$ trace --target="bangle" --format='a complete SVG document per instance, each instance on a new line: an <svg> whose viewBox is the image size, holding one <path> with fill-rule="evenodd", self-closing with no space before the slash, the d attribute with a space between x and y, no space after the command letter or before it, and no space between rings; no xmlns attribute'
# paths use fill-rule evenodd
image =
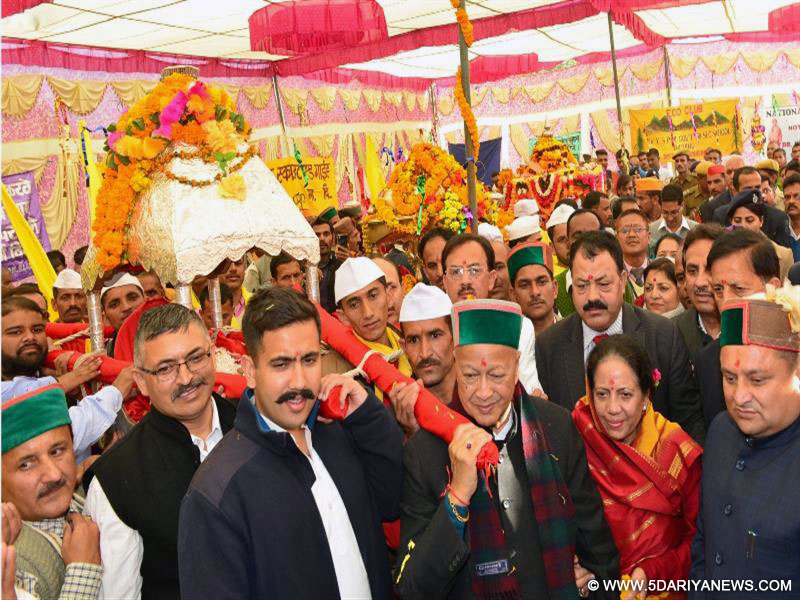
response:
<svg viewBox="0 0 800 600"><path fill-rule="evenodd" d="M457 502L465 507L469 508L469 502L466 502L459 497L454 491L451 485L449 483L446 488L445 493L449 493Z"/></svg>
<svg viewBox="0 0 800 600"><path fill-rule="evenodd" d="M448 495L446 497L452 513L457 520L459 522L463 524L467 523L469 519L469 509L465 507L460 508L465 508L467 512L466 516L461 516L463 515L459 512L459 508L454 504Z"/></svg>

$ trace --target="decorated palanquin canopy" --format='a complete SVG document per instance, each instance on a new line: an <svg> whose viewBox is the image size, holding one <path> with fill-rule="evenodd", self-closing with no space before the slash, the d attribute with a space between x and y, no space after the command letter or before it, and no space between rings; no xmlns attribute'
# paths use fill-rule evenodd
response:
<svg viewBox="0 0 800 600"><path fill-rule="evenodd" d="M300 260L319 261L319 242L307 221L249 142L250 127L222 88L196 80L193 73L176 72L163 77L160 83L110 127L92 227L93 239L81 272L83 285L91 289L98 277L123 265L137 265L156 272L164 283L187 284L196 276L210 274L225 258L237 260L248 250L257 246L273 256L284 250Z"/></svg>
<svg viewBox="0 0 800 600"><path fill-rule="evenodd" d="M601 166L592 164L584 166L580 165L567 145L552 136L546 129L544 134L540 137L532 150L528 165L520 168L516 176L508 169L500 172L499 184L504 192L507 204L513 206L518 199L529 198L536 200L539 208L541 221L546 222L555 206L561 198L571 197L581 200L589 191L602 189L605 184Z"/></svg>

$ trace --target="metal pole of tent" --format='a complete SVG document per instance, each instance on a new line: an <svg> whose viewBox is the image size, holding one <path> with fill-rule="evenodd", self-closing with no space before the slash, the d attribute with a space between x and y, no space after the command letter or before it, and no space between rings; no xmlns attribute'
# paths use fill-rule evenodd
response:
<svg viewBox="0 0 800 600"><path fill-rule="evenodd" d="M477 234L478 223L477 216L476 183L476 171L473 142L465 120L464 126L465 148L465 152L467 164L467 173L468 195L470 210L473 216L471 229L473 233ZM467 103L471 105L470 78L470 70L468 50L461 28L459 26L459 42L461 73L461 82ZM465 9L465 0L460 0L460 8Z"/></svg>
<svg viewBox="0 0 800 600"><path fill-rule="evenodd" d="M616 56L615 45L613 31L613 25L611 13L610 11L608 14L608 21L610 45L614 82L614 86L616 101L616 108L617 112L620 147L625 149L625 145L623 137L623 129L621 103Z"/></svg>
<svg viewBox="0 0 800 600"><path fill-rule="evenodd" d="M282 132L282 136L284 148L284 155L288 157L291 153L289 147L284 114L280 95L279 91L277 74L274 73L272 77L274 93L276 98Z"/></svg>
<svg viewBox="0 0 800 600"><path fill-rule="evenodd" d="M207 283L210 304L212 311L212 318L215 330L220 330L224 326L222 314L220 284L218 275L213 277L209 277Z"/></svg>
<svg viewBox="0 0 800 600"><path fill-rule="evenodd" d="M664 61L664 72L668 106L672 106L671 81L671 74L669 66L669 58L668 51L666 43L663 47Z"/></svg>

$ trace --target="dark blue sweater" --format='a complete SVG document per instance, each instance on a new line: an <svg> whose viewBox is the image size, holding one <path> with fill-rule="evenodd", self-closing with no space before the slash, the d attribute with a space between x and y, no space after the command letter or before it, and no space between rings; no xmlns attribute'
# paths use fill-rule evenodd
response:
<svg viewBox="0 0 800 600"><path fill-rule="evenodd" d="M266 430L260 421L251 399L253 393L248 389L240 402L234 426L198 469L181 506L178 543L181 596L184 600L207 599L224 600L229 599L312 600L339 598L338 586L327 538L311 489L315 479L309 460L298 450L290 434ZM380 522L398 519L403 474L402 459L402 435L388 411L371 393L363 405L345 420L331 424L315 423L312 430L312 444L336 485L347 510L362 556L374 600L392 598L388 555Z"/></svg>

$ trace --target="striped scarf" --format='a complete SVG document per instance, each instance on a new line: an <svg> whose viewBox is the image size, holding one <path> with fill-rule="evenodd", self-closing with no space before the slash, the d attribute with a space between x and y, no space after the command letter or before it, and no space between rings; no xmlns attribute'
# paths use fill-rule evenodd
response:
<svg viewBox="0 0 800 600"><path fill-rule="evenodd" d="M523 449L531 497L550 599L555 600L578 598L573 567L575 548L575 536L574 509L569 491L553 456L543 427L532 400L518 383L514 395L514 406L520 408ZM512 565L496 503L490 496L485 478L479 477L478 487L470 502L469 538L471 583L475 598L493 600L521 598L515 569ZM456 398L450 407L464 413L460 401Z"/></svg>

